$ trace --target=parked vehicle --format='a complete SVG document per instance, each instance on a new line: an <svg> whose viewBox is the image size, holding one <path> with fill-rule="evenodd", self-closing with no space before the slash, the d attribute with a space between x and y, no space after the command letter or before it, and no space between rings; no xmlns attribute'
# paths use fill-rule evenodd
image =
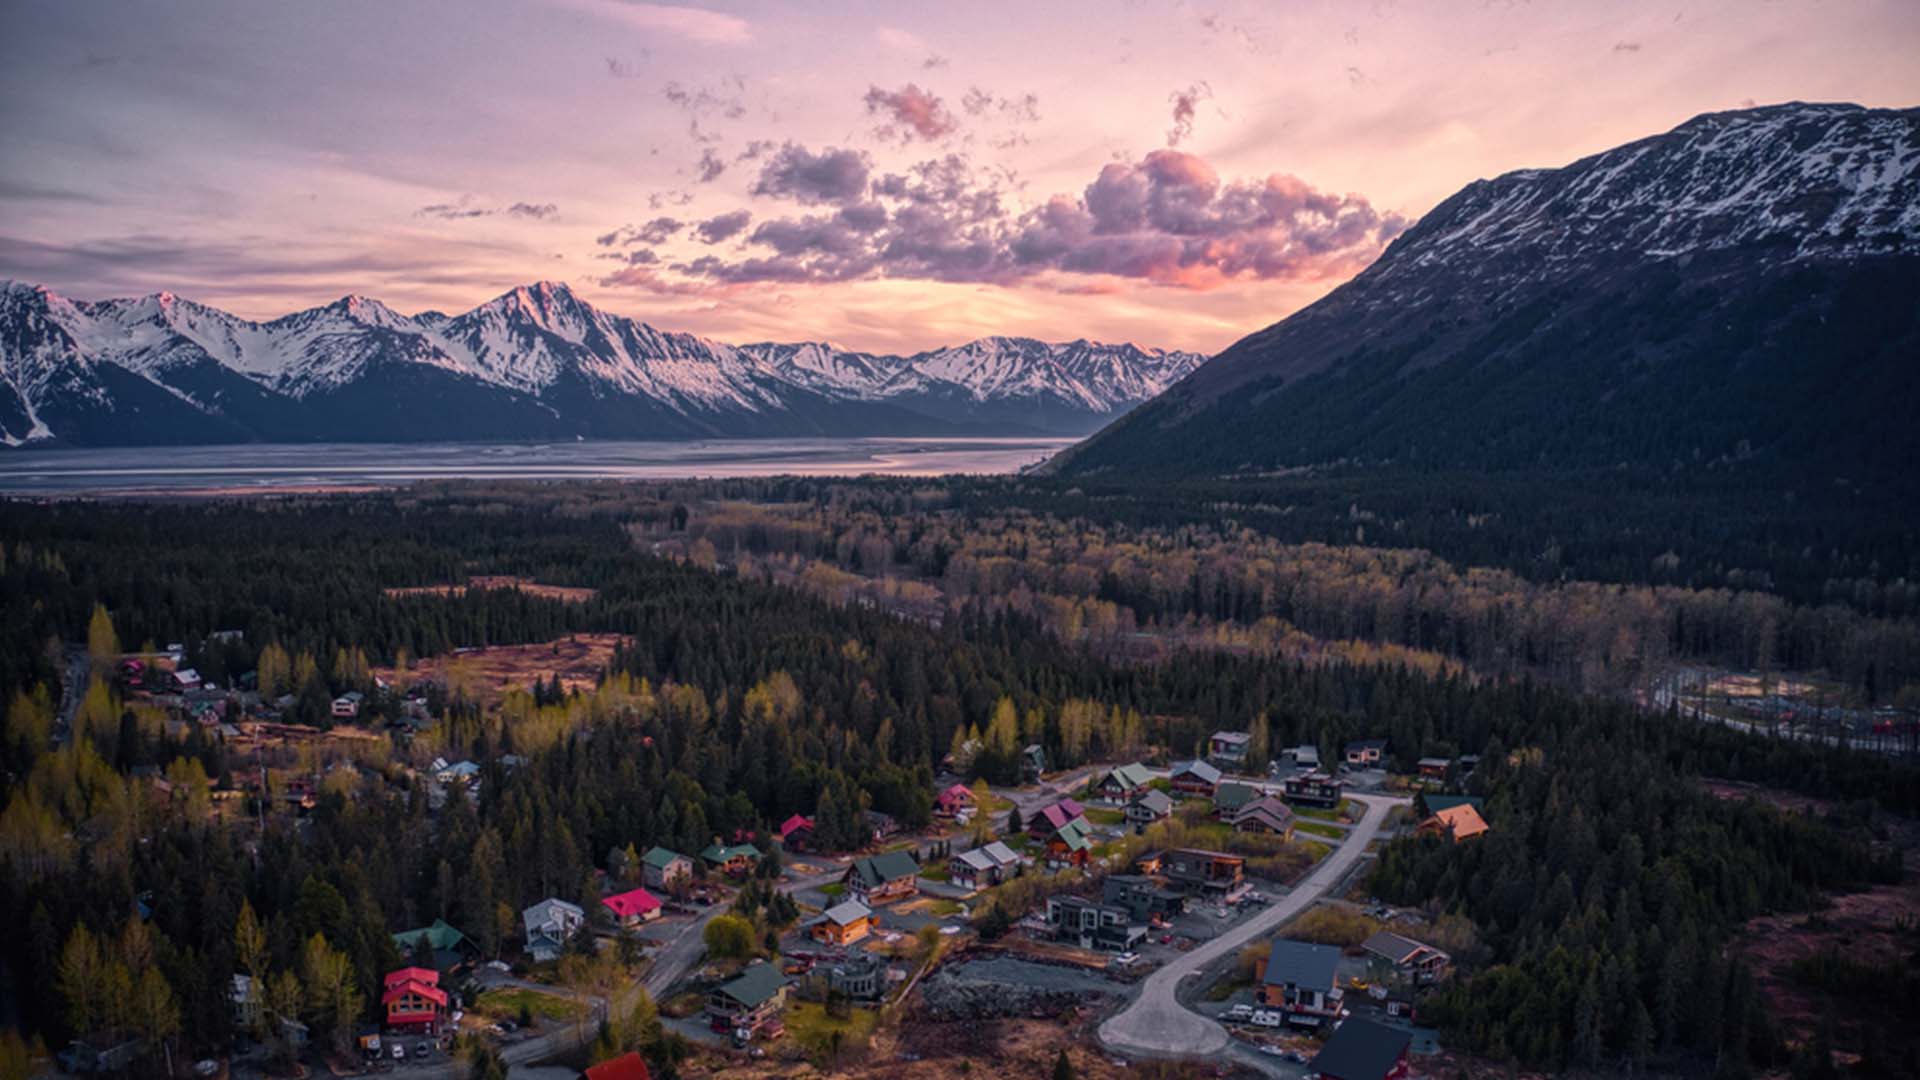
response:
<svg viewBox="0 0 1920 1080"><path fill-rule="evenodd" d="M406 1051L404 1045L398 1042L394 1042L391 1048L391 1055L394 1060L404 1060L406 1056Z"/></svg>
<svg viewBox="0 0 1920 1080"><path fill-rule="evenodd" d="M423 1059L427 1057L430 1051L430 1045L424 1041L415 1045L413 1056L417 1059Z"/></svg>
<svg viewBox="0 0 1920 1080"><path fill-rule="evenodd" d="M1251 1023L1260 1026L1276 1028L1281 1026L1283 1022L1282 1014L1276 1010L1255 1010L1251 1016Z"/></svg>
<svg viewBox="0 0 1920 1080"><path fill-rule="evenodd" d="M1230 1007L1224 1015L1227 1020L1231 1021L1244 1022L1252 1016L1254 1010L1251 1005L1242 1003Z"/></svg>

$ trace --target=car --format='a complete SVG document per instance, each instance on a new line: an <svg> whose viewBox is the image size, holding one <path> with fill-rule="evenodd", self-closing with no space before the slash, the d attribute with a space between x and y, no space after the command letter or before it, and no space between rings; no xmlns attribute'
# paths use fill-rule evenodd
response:
<svg viewBox="0 0 1920 1080"><path fill-rule="evenodd" d="M1254 1010L1251 1005L1241 1003L1230 1007L1224 1014L1225 1018L1231 1021L1244 1021L1250 1018Z"/></svg>
<svg viewBox="0 0 1920 1080"><path fill-rule="evenodd" d="M1283 1021L1282 1014L1277 1010L1257 1010L1252 1013L1251 1020L1253 1024L1266 1027L1280 1027Z"/></svg>
<svg viewBox="0 0 1920 1080"><path fill-rule="evenodd" d="M1260 1044L1257 1049L1262 1053L1278 1057L1285 1056L1286 1051L1278 1045L1270 1044Z"/></svg>
<svg viewBox="0 0 1920 1080"><path fill-rule="evenodd" d="M406 1051L404 1046L398 1042L392 1044L391 1055L395 1060L404 1060L406 1056Z"/></svg>
<svg viewBox="0 0 1920 1080"><path fill-rule="evenodd" d="M1138 962L1140 958L1137 953L1131 951L1127 951L1116 955L1112 959L1112 965L1120 967L1128 967Z"/></svg>
<svg viewBox="0 0 1920 1080"><path fill-rule="evenodd" d="M1160 941L1161 945L1171 945L1174 939L1174 934L1168 933L1161 936Z"/></svg>
<svg viewBox="0 0 1920 1080"><path fill-rule="evenodd" d="M423 1059L427 1057L430 1051L430 1047L428 1043L423 1041L415 1045L413 1056L417 1059Z"/></svg>

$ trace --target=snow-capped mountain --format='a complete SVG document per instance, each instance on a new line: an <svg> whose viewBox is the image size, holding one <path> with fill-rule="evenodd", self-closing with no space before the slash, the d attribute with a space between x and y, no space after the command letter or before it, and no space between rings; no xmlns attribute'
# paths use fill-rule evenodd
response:
<svg viewBox="0 0 1920 1080"><path fill-rule="evenodd" d="M1466 185L1397 239L1374 264L1315 304L1242 340L1155 399L1050 464L1056 472L1251 472L1334 461L1390 461L1483 469L1648 465L1670 468L1773 461L1785 467L1820 462L1817 476L1858 478L1898 460L1920 470L1915 368L1920 334L1920 110L1796 103L1699 116L1669 131L1554 169L1526 169Z"/></svg>
<svg viewBox="0 0 1920 1080"><path fill-rule="evenodd" d="M732 346L598 311L557 282L520 287L460 315L403 315L376 300L355 296L265 322L252 322L169 294L93 302L70 300L44 288L10 281L0 288L0 442L122 444L249 440L757 436L866 434L1086 432L1194 370L1204 356L1121 345L994 338L905 358L852 352L817 343Z"/></svg>

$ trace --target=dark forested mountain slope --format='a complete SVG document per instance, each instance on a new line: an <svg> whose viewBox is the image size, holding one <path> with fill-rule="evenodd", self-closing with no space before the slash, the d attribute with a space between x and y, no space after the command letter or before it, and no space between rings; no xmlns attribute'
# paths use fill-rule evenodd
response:
<svg viewBox="0 0 1920 1080"><path fill-rule="evenodd" d="M1909 483L1920 462L1920 208L1920 111L1794 104L1701 116L1668 132L1555 169L1524 170L1471 184L1433 210L1362 274L1307 309L1244 339L1148 404L1056 460L1054 470L1074 477L1220 476L1347 460L1437 469L1743 469L1757 478L1828 484Z"/></svg>

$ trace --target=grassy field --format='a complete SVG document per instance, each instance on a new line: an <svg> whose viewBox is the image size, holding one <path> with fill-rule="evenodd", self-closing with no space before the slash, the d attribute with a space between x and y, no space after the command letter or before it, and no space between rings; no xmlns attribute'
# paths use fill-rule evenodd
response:
<svg viewBox="0 0 1920 1080"><path fill-rule="evenodd" d="M918 876L924 879L944 883L951 882L951 872L950 865L945 862L940 862L935 865L930 865L923 868Z"/></svg>
<svg viewBox="0 0 1920 1080"><path fill-rule="evenodd" d="M1344 840L1347 835L1347 831L1337 826L1323 822L1315 821L1295 821L1296 832L1302 832L1339 841Z"/></svg>
<svg viewBox="0 0 1920 1080"><path fill-rule="evenodd" d="M943 897L934 899L927 908L928 914L942 918L960 913L961 903L952 899Z"/></svg>
<svg viewBox="0 0 1920 1080"><path fill-rule="evenodd" d="M1297 817L1309 818L1326 821L1332 821L1344 817L1352 817L1352 800L1344 800L1335 808L1330 809L1315 807L1295 807L1294 811Z"/></svg>
<svg viewBox="0 0 1920 1080"><path fill-rule="evenodd" d="M820 886L820 892L827 896L836 898L844 894L846 887L842 882L833 882Z"/></svg>
<svg viewBox="0 0 1920 1080"><path fill-rule="evenodd" d="M474 1011L486 1016L498 1019L511 1019L519 1016L523 1006L534 1016L543 1019L570 1021L582 1014L584 1006L579 1002L554 994L518 987L505 987L483 991L474 1002Z"/></svg>
<svg viewBox="0 0 1920 1080"><path fill-rule="evenodd" d="M878 1011L854 1007L843 1020L828 1016L824 1004L797 1001L789 1006L781 1019L789 1035L817 1061L832 1067L831 1057L836 1051L833 1038L836 1032L840 1036L838 1051L843 1053L863 1048L871 1037L878 1020Z"/></svg>
<svg viewBox="0 0 1920 1080"><path fill-rule="evenodd" d="M1118 808L1100 807L1088 807L1085 812L1085 816L1091 823L1108 826L1121 825L1125 819L1123 810Z"/></svg>

